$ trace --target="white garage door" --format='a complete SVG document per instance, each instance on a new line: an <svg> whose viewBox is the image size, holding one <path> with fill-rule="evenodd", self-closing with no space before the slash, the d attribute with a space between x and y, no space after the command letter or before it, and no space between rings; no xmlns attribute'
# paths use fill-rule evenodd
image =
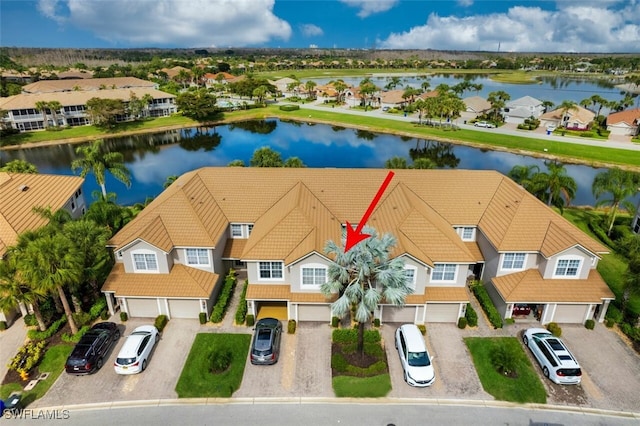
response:
<svg viewBox="0 0 640 426"><path fill-rule="evenodd" d="M130 317L155 317L159 315L157 299L134 299L128 298L126 301Z"/></svg>
<svg viewBox="0 0 640 426"><path fill-rule="evenodd" d="M557 305L554 317L552 321L559 323L583 323L586 316L589 305L561 305Z"/></svg>
<svg viewBox="0 0 640 426"><path fill-rule="evenodd" d="M320 304L298 304L298 321L317 321L329 323L331 319L331 310L330 305Z"/></svg>
<svg viewBox="0 0 640 426"><path fill-rule="evenodd" d="M460 307L460 304L456 303L455 304L445 303L427 303L426 314L426 322L443 322L456 323L458 319L458 315Z"/></svg>
<svg viewBox="0 0 640 426"><path fill-rule="evenodd" d="M170 299L168 302L169 306L169 310L171 318L198 318L200 310L200 304L199 300Z"/></svg>
<svg viewBox="0 0 640 426"><path fill-rule="evenodd" d="M417 306L412 306L398 307L391 305L382 305L382 323L396 322L397 323L415 323L415 317Z"/></svg>

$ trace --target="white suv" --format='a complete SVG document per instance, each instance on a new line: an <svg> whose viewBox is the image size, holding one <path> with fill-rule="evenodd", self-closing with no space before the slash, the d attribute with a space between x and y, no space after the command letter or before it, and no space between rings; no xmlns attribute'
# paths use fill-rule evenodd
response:
<svg viewBox="0 0 640 426"><path fill-rule="evenodd" d="M544 376L548 378L557 384L580 384L582 372L579 364L573 355L559 338L554 336L548 330L541 328L531 328L526 330L523 335L523 342L530 350L542 368Z"/></svg>
<svg viewBox="0 0 640 426"><path fill-rule="evenodd" d="M398 351L402 367L404 371L404 379L410 386L423 387L430 386L435 381L435 375L433 366L423 338L417 326L413 324L404 324L396 330L395 337L395 346Z"/></svg>

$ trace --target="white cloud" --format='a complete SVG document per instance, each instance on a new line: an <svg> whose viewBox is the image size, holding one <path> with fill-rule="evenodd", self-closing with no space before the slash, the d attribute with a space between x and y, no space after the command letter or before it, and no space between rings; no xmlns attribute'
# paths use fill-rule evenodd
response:
<svg viewBox="0 0 640 426"><path fill-rule="evenodd" d="M621 10L601 7L594 4L577 4L573 2L559 2L565 6L572 5L561 10L551 11L535 7L514 6L505 13L498 13L465 17L429 15L425 25L414 27L402 33L392 33L386 39L377 41L379 47L389 49L490 50L496 50L500 43L500 51L537 52L637 52L640 48L640 24L637 18L640 14L640 3L633 0Z"/></svg>
<svg viewBox="0 0 640 426"><path fill-rule="evenodd" d="M346 4L351 7L359 8L360 9L357 15L361 18L365 18L373 14L378 13L384 12L391 9L397 4L398 4L399 0L340 0L341 2Z"/></svg>
<svg viewBox="0 0 640 426"><path fill-rule="evenodd" d="M300 26L300 31L304 36L309 37L317 36L321 36L324 34L323 29L313 24L303 24L301 25Z"/></svg>
<svg viewBox="0 0 640 426"><path fill-rule="evenodd" d="M472 0L457 0L457 2L460 6L464 7L468 7L472 5L473 5L474 1Z"/></svg>
<svg viewBox="0 0 640 426"><path fill-rule="evenodd" d="M38 9L43 15L60 22L90 31L98 37L116 44L132 44L138 46L164 46L169 45L195 47L222 46L238 46L257 45L270 42L274 39L288 40L292 32L290 24L273 14L275 0L133 0L39 0Z"/></svg>

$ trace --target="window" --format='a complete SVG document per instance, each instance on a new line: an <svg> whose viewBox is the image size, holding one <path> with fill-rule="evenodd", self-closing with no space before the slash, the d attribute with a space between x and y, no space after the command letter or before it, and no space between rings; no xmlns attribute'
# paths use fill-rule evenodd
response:
<svg viewBox="0 0 640 426"><path fill-rule="evenodd" d="M262 279L281 279L283 276L283 267L282 262L259 262L259 277Z"/></svg>
<svg viewBox="0 0 640 426"><path fill-rule="evenodd" d="M231 227L231 234L232 238L241 238L242 236L242 226L239 224L232 224Z"/></svg>
<svg viewBox="0 0 640 426"><path fill-rule="evenodd" d="M465 227L463 228L462 229L462 239L465 241L473 241L474 239L474 233L475 229L472 227Z"/></svg>
<svg viewBox="0 0 640 426"><path fill-rule="evenodd" d="M186 249L187 265L209 265L209 258L207 249L197 249L190 248Z"/></svg>
<svg viewBox="0 0 640 426"><path fill-rule="evenodd" d="M436 264L432 272L431 279L433 281L455 281L456 269L457 265L453 264Z"/></svg>
<svg viewBox="0 0 640 426"><path fill-rule="evenodd" d="M140 271L157 271L158 267L155 253L134 253L133 256L135 270Z"/></svg>
<svg viewBox="0 0 640 426"><path fill-rule="evenodd" d="M404 272L405 277L407 286L410 288L415 289L416 279L416 269L412 267L405 267Z"/></svg>
<svg viewBox="0 0 640 426"><path fill-rule="evenodd" d="M635 233L640 233L640 216L636 218L635 224L633 230Z"/></svg>
<svg viewBox="0 0 640 426"><path fill-rule="evenodd" d="M557 276L573 277L577 276L580 269L580 263L581 263L580 259L559 259L557 262L555 271L554 275Z"/></svg>
<svg viewBox="0 0 640 426"><path fill-rule="evenodd" d="M327 269L324 267L302 267L302 286L313 286L317 287L327 282L326 273Z"/></svg>
<svg viewBox="0 0 640 426"><path fill-rule="evenodd" d="M524 266L526 255L525 253L505 253L503 256L502 269L511 269L520 270L524 268Z"/></svg>

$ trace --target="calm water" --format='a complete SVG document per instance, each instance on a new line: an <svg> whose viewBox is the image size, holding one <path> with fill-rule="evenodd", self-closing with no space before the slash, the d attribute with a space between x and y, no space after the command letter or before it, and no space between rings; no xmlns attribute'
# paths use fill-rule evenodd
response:
<svg viewBox="0 0 640 426"><path fill-rule="evenodd" d="M433 159L443 168L496 170L506 174L514 165L537 164L541 170L546 170L543 160L526 156L441 143L426 140L371 133L338 127L267 120L206 128L183 129L169 132L106 140L109 150L122 152L132 176L132 186L128 189L107 173L107 191L116 193L118 202L128 204L144 201L148 197L156 197L163 189L163 184L168 176L182 174L190 170L206 166L225 166L233 160L240 159L248 165L255 149L266 145L280 152L283 158L298 156L309 167L325 167L382 168L389 157L400 156L406 158L409 164L417 156L427 156ZM41 173L73 174L70 168L71 161L76 157L73 144L11 151L0 151L0 165L19 157L36 165ZM591 186L594 176L602 170L586 166L566 165L567 171L578 183L578 191L573 205L593 205L595 201L591 193ZM92 174L85 181L85 193L91 200L90 193L99 189Z"/></svg>

